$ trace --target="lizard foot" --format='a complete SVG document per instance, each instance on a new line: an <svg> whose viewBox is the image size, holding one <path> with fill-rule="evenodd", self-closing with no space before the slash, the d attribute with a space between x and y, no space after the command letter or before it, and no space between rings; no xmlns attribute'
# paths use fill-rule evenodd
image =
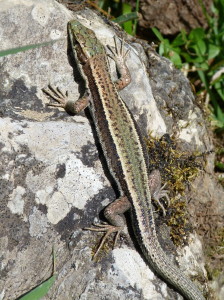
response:
<svg viewBox="0 0 224 300"><path fill-rule="evenodd" d="M161 188L161 176L159 170L155 169L149 175L149 186L151 191L152 199L157 202L158 206L162 209L163 213L163 216L166 216L166 212L164 207L162 203L160 202L160 198L161 198L165 197L169 207L170 203L170 199L168 195L168 190L166 190L164 189L166 185L165 183Z"/></svg>
<svg viewBox="0 0 224 300"><path fill-rule="evenodd" d="M55 100L58 103L51 103L47 104L48 106L59 107L64 108L67 112L72 114L76 114L82 111L89 105L90 97L90 96L87 91L86 91L84 95L76 101L70 100L68 98L68 92L67 92L64 94L59 88L55 88L50 85L49 84L48 89L43 89L43 92Z"/></svg>
<svg viewBox="0 0 224 300"><path fill-rule="evenodd" d="M59 87L55 88L50 85L49 85L47 89L43 89L43 92L52 98L59 103L49 103L47 104L48 106L59 107L65 108L67 102L68 94L69 93L64 94L60 89Z"/></svg>
<svg viewBox="0 0 224 300"><path fill-rule="evenodd" d="M93 224L94 227L88 228L88 227L83 229L86 230L87 230L99 232L105 232L105 234L102 239L99 246L98 247L96 252L93 257L93 259L96 258L102 248L105 243L105 242L109 235L110 235L115 232L116 233L114 242L113 247L114 248L117 242L119 236L123 228L124 227L115 226L105 223L102 224Z"/></svg>
<svg viewBox="0 0 224 300"><path fill-rule="evenodd" d="M117 43L117 40L114 35L115 50L112 49L109 45L107 46L111 52L111 54L108 54L109 57L115 61L119 63L117 64L123 63L123 61L125 61L128 54L130 50L129 48L125 53L124 50L124 42L123 38L121 41L121 45L119 50Z"/></svg>
<svg viewBox="0 0 224 300"><path fill-rule="evenodd" d="M163 215L164 217L166 216L166 212L164 207L162 203L160 202L160 198L161 198L165 197L167 201L168 207L170 204L170 199L168 195L168 190L166 190L163 188L167 185L165 184L159 189L160 190L156 192L151 196L153 196L153 200L155 200L162 210L163 211Z"/></svg>
<svg viewBox="0 0 224 300"><path fill-rule="evenodd" d="M117 40L114 36L115 50L110 47L109 45L107 46L111 53L108 53L108 56L115 61L116 66L117 70L120 75L120 77L117 81L116 79L115 85L118 90L120 90L127 86L131 81L131 76L129 71L126 65L126 59L130 49L124 51L124 40L121 41L121 44L120 49L117 44Z"/></svg>

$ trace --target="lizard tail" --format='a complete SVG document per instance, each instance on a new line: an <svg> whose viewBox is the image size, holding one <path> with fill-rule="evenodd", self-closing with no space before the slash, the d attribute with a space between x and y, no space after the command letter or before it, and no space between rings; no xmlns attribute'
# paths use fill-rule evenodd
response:
<svg viewBox="0 0 224 300"><path fill-rule="evenodd" d="M193 282L185 276L183 274L181 270L173 264L171 260L165 253L162 249L159 243L154 226L151 227L152 229L150 233L142 233L136 225L140 223L137 222L134 227L135 229L135 235L138 241L142 251L145 257L148 262L157 273L179 291L182 296L186 299L191 300L205 300L205 299L201 292Z"/></svg>

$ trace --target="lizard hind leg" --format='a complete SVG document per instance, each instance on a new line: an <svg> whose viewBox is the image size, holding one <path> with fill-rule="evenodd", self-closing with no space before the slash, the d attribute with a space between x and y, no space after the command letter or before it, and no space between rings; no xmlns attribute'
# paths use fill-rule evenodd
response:
<svg viewBox="0 0 224 300"><path fill-rule="evenodd" d="M106 232L102 239L98 248L93 258L97 257L97 256L105 243L107 239L111 234L115 232L116 233L113 248L114 248L116 244L120 234L126 224L123 214L126 211L131 207L131 205L126 196L122 196L107 206L104 212L105 218L108 220L109 224L108 223L98 224L93 224L94 227L88 228L84 228L84 229L92 231L102 232Z"/></svg>

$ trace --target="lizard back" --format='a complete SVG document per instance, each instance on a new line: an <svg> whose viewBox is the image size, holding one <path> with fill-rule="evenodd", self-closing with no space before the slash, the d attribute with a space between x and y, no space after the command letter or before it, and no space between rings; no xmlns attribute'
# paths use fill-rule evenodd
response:
<svg viewBox="0 0 224 300"><path fill-rule="evenodd" d="M81 72L86 80L92 96L92 100L90 106L99 139L110 170L116 181L122 195L125 195L132 204L131 213L135 236L147 260L158 273L181 292L183 296L190 300L205 300L198 288L174 265L166 255L159 244L155 228L154 219L152 208L150 191L148 181L148 170L141 136L132 115L124 102L119 95L113 82L109 71L107 55L105 49L96 37L93 31L81 25L78 21L74 20L69 23L69 29L72 43L79 61Z"/></svg>

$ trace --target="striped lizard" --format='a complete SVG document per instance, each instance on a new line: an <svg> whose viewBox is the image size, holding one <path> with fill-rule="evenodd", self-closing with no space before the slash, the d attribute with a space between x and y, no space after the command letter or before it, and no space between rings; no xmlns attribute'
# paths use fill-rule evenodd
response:
<svg viewBox="0 0 224 300"><path fill-rule="evenodd" d="M94 32L81 24L76 20L68 22L68 31L72 49L82 76L85 80L86 90L84 96L76 101L68 100L66 96L58 89L44 90L47 94L54 98L58 103L51 103L50 106L59 107L63 107L66 111L71 112L76 114L88 106L91 112L99 139L110 171L116 182L120 192L120 197L108 206L104 212L105 216L109 223L96 225L89 230L106 232L95 255L97 255L99 251L106 239L112 232L116 233L115 243L125 225L124 212L130 210L133 229L136 239L148 263L162 278L173 286L184 297L189 300L205 300L202 294L193 282L183 275L179 268L174 265L161 248L157 236L154 219L151 198L155 198L160 205L159 198L166 196L166 191L161 188L160 172L156 170L149 174L146 150L139 129L131 113L126 105L119 95L117 91L128 85L131 80L130 74L125 62L128 52L124 53L122 41L119 51L115 41L116 51L109 47L111 53L109 56L115 61L120 77L116 82L112 81L109 69L107 53L104 47L95 36Z"/></svg>

